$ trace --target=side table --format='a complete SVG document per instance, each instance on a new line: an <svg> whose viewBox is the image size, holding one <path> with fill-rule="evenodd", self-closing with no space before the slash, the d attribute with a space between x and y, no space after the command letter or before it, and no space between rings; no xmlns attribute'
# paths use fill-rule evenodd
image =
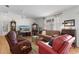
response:
<svg viewBox="0 0 79 59"><path fill-rule="evenodd" d="M39 40L39 36L32 36L32 42L35 43Z"/></svg>

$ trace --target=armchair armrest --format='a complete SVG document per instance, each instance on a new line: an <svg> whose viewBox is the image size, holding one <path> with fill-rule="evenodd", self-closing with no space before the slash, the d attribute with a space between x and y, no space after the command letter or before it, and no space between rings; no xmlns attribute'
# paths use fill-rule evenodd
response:
<svg viewBox="0 0 79 59"><path fill-rule="evenodd" d="M18 42L17 45L24 45L31 46L31 45L30 41L26 40L25 40Z"/></svg>
<svg viewBox="0 0 79 59"><path fill-rule="evenodd" d="M39 45L39 53L42 54L56 54L58 53L54 51L53 48L45 44L41 41L40 41L38 42L37 43L38 47Z"/></svg>
<svg viewBox="0 0 79 59"><path fill-rule="evenodd" d="M26 40L22 40L24 41L21 41L18 43L17 44L21 50L29 48L31 48L31 44L30 41Z"/></svg>

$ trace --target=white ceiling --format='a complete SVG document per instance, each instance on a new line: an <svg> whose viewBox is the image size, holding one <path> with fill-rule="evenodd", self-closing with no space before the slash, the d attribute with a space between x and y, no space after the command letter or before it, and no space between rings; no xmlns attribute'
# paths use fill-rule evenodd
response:
<svg viewBox="0 0 79 59"><path fill-rule="evenodd" d="M60 12L68 9L74 6L72 5L10 5L10 7L8 8L4 6L6 5L1 5L0 8L0 12L7 12L5 13L10 12L18 14L23 15L27 17L35 17L33 18L38 17L42 17L46 16L57 13L58 12Z"/></svg>

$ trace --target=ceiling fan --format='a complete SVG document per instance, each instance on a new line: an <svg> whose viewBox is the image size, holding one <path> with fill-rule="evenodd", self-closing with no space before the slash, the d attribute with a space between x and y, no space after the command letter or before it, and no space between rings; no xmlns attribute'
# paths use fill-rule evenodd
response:
<svg viewBox="0 0 79 59"><path fill-rule="evenodd" d="M5 5L5 7L9 8L10 6L9 5Z"/></svg>

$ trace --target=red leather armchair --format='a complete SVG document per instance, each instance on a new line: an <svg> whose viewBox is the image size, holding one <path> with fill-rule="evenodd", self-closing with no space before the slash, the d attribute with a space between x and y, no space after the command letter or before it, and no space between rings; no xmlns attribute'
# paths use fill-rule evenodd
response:
<svg viewBox="0 0 79 59"><path fill-rule="evenodd" d="M29 53L32 49L31 44L29 41L22 38L20 38L18 39L15 31L11 31L5 36L9 44L11 53L16 54L25 54Z"/></svg>
<svg viewBox="0 0 79 59"><path fill-rule="evenodd" d="M70 35L66 35L68 34L60 36L56 38L55 38L52 44L52 46L50 46L43 43L45 42L39 41L38 40L37 44L39 47L39 53L42 54L65 54L69 53L69 51L73 42L75 39L75 38Z"/></svg>

